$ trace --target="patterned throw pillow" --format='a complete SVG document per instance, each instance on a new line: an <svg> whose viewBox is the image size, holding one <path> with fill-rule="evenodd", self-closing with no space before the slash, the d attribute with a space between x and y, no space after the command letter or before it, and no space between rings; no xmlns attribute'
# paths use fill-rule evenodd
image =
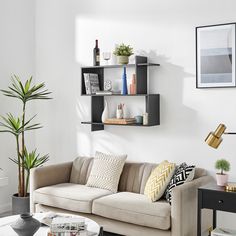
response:
<svg viewBox="0 0 236 236"><path fill-rule="evenodd" d="M164 194L167 201L171 204L171 193L173 188L180 185L184 184L185 182L189 182L193 180L195 172L195 166L189 166L185 163L183 163L177 167L173 176L171 179L169 184L166 189L165 194Z"/></svg>
<svg viewBox="0 0 236 236"><path fill-rule="evenodd" d="M152 202L159 200L162 196L163 195L166 188L169 183L169 182L173 175L175 170L175 165L174 163L170 163L167 161L163 161L165 162L160 163L152 172L147 182L145 188L144 193Z"/></svg>
<svg viewBox="0 0 236 236"><path fill-rule="evenodd" d="M100 152L96 152L93 164L90 175L87 182L86 186L99 188L106 189L114 193L118 192L117 191L119 181L121 173L123 169L127 155L113 155L105 154Z"/></svg>

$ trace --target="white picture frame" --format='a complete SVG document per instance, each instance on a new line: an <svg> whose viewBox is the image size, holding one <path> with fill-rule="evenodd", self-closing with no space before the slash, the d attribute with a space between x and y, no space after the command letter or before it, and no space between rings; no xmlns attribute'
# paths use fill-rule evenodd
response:
<svg viewBox="0 0 236 236"><path fill-rule="evenodd" d="M229 23L227 24L214 25L208 26L204 26L196 27L196 88L215 88L232 87L236 87L235 70L235 29L236 23Z"/></svg>

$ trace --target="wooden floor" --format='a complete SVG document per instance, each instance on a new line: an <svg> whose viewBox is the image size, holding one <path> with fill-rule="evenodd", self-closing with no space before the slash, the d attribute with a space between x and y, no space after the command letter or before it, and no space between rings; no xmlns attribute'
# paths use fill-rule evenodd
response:
<svg viewBox="0 0 236 236"><path fill-rule="evenodd" d="M3 217L10 216L11 214L11 212L5 212L7 213L2 213L0 214L0 218ZM119 235L106 232L104 232L104 236L119 236Z"/></svg>

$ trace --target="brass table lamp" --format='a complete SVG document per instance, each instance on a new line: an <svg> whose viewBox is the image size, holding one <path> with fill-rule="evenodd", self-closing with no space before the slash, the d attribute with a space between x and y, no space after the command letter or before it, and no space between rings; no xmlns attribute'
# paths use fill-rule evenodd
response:
<svg viewBox="0 0 236 236"><path fill-rule="evenodd" d="M216 149L218 148L222 141L223 140L222 135L225 134L236 135L236 133L234 132L225 132L226 128L227 127L223 124L220 124L214 132L210 132L206 138L205 141L208 145Z"/></svg>
<svg viewBox="0 0 236 236"><path fill-rule="evenodd" d="M206 138L205 141L208 145L216 149L217 149L223 140L222 135L225 134L236 135L236 133L234 132L225 132L226 128L227 127L223 124L220 124L216 129L214 132L210 132ZM236 192L236 183L228 183L225 188L226 188L226 191L232 191Z"/></svg>

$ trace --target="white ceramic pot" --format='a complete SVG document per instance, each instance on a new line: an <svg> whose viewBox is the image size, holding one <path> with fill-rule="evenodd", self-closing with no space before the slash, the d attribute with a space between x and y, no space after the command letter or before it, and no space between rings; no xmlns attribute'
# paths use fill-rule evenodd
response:
<svg viewBox="0 0 236 236"><path fill-rule="evenodd" d="M219 186L226 186L228 182L228 174L218 174L217 172L216 177L218 187Z"/></svg>
<svg viewBox="0 0 236 236"><path fill-rule="evenodd" d="M109 114L107 101L105 100L104 102L105 104L101 119L104 124L105 122L108 118Z"/></svg>

